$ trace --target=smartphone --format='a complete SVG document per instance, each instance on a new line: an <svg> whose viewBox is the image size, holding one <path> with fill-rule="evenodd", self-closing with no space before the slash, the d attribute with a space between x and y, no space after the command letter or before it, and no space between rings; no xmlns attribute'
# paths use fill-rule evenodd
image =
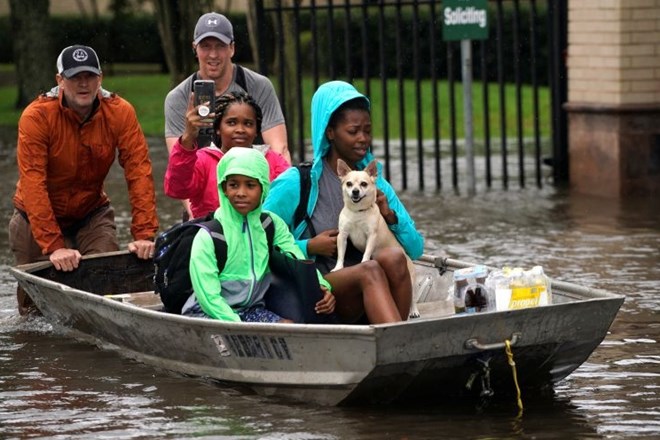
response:
<svg viewBox="0 0 660 440"><path fill-rule="evenodd" d="M212 113L215 106L215 82L211 80L195 80L193 88L194 94L194 102L195 106L203 104L209 107L210 113ZM205 147L211 144L213 137L213 128L211 127L199 129L199 132L197 141L199 147ZM213 118L209 118L208 121L212 122Z"/></svg>

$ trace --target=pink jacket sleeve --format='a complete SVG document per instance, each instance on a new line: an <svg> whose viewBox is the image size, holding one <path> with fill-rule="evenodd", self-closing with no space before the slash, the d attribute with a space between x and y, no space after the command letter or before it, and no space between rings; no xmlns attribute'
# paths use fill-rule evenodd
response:
<svg viewBox="0 0 660 440"><path fill-rule="evenodd" d="M269 164L270 170L269 178L271 182L272 181L283 172L287 169L290 168L290 164L286 161L282 155L272 150L271 148L266 151L265 158Z"/></svg>
<svg viewBox="0 0 660 440"><path fill-rule="evenodd" d="M194 195L199 193L203 187L206 176L202 176L196 166L197 160L197 150L188 150L183 148L178 139L173 147L169 158L164 180L164 188L166 195L178 199L188 199Z"/></svg>

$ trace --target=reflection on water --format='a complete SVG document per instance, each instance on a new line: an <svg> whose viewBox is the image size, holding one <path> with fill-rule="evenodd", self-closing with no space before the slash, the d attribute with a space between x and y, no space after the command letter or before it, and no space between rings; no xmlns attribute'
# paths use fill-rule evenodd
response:
<svg viewBox="0 0 660 440"><path fill-rule="evenodd" d="M460 196L448 190L439 193L409 191L401 195L426 238L428 252L498 266L530 266L540 264L553 277L626 295L626 300L605 341L582 367L557 386L552 397L523 396L526 407L523 419L516 418L515 402L499 402L480 410L464 405L399 408L325 408L272 401L241 390L156 370L90 344L74 341L42 320L24 321L17 317L13 295L16 284L6 270L12 262L5 234L0 235L0 420L0 437L105 438L150 438L162 437L343 439L436 438L441 435L450 438L619 438L660 436L660 356L658 351L660 296L660 207L648 200L613 201L579 196L555 189L531 187L523 190L480 189L475 197ZM162 181L166 158L164 146L151 142L161 223L166 227L180 217L180 204L163 196ZM130 215L121 168L113 168L107 188L115 206L123 243L127 243ZM13 153L4 148L0 157L0 174L5 195L0 206L0 221L6 226L11 212L11 196L16 177Z"/></svg>
<svg viewBox="0 0 660 440"><path fill-rule="evenodd" d="M32 323L0 334L0 353L12 365L2 378L0 418L3 422L0 431L6 436L70 438L74 437L103 438L159 438L166 435L176 438L208 437L217 438L274 438L329 439L436 438L439 432L450 438L472 438L487 434L492 438L560 432L563 438L582 438L595 435L596 429L568 398L530 399L524 419L516 420L514 405L498 403L476 414L474 407L466 405L376 409L364 408L324 408L295 403L279 403L239 390L196 379L183 378L158 371L90 345L76 342L52 332L42 323Z"/></svg>

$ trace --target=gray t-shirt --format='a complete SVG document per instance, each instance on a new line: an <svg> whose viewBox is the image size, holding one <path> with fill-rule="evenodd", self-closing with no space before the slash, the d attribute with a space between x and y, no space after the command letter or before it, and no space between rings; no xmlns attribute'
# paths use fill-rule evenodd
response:
<svg viewBox="0 0 660 440"><path fill-rule="evenodd" d="M243 67L247 91L255 100L260 107L263 115L262 132L285 122L281 107L273 86L268 78L249 69ZM165 138L182 136L185 129L185 117L188 106L189 97L192 89L194 74L184 80L167 94L164 105L165 121ZM221 93L243 90L236 82L236 68L234 68L234 75L228 89Z"/></svg>
<svg viewBox="0 0 660 440"><path fill-rule="evenodd" d="M331 229L337 229L339 215L344 206L340 179L333 171L325 159L323 161L323 170L319 182L319 192L318 199L311 217L312 224L316 232L319 233ZM316 256L316 265L319 271L323 274L330 272L336 264L336 258L332 257ZM345 266L350 266L361 262L362 255L352 245L349 239L345 261Z"/></svg>

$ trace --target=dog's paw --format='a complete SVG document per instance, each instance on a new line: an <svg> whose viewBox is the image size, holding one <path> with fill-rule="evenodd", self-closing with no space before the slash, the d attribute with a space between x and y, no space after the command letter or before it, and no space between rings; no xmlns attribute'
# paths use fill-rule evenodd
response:
<svg viewBox="0 0 660 440"><path fill-rule="evenodd" d="M338 265L337 265L330 271L333 272L337 271L343 268L343 264L342 266Z"/></svg>
<svg viewBox="0 0 660 440"><path fill-rule="evenodd" d="M422 316L421 315L418 309L416 302L413 302L411 305L409 312L409 319L419 318Z"/></svg>

